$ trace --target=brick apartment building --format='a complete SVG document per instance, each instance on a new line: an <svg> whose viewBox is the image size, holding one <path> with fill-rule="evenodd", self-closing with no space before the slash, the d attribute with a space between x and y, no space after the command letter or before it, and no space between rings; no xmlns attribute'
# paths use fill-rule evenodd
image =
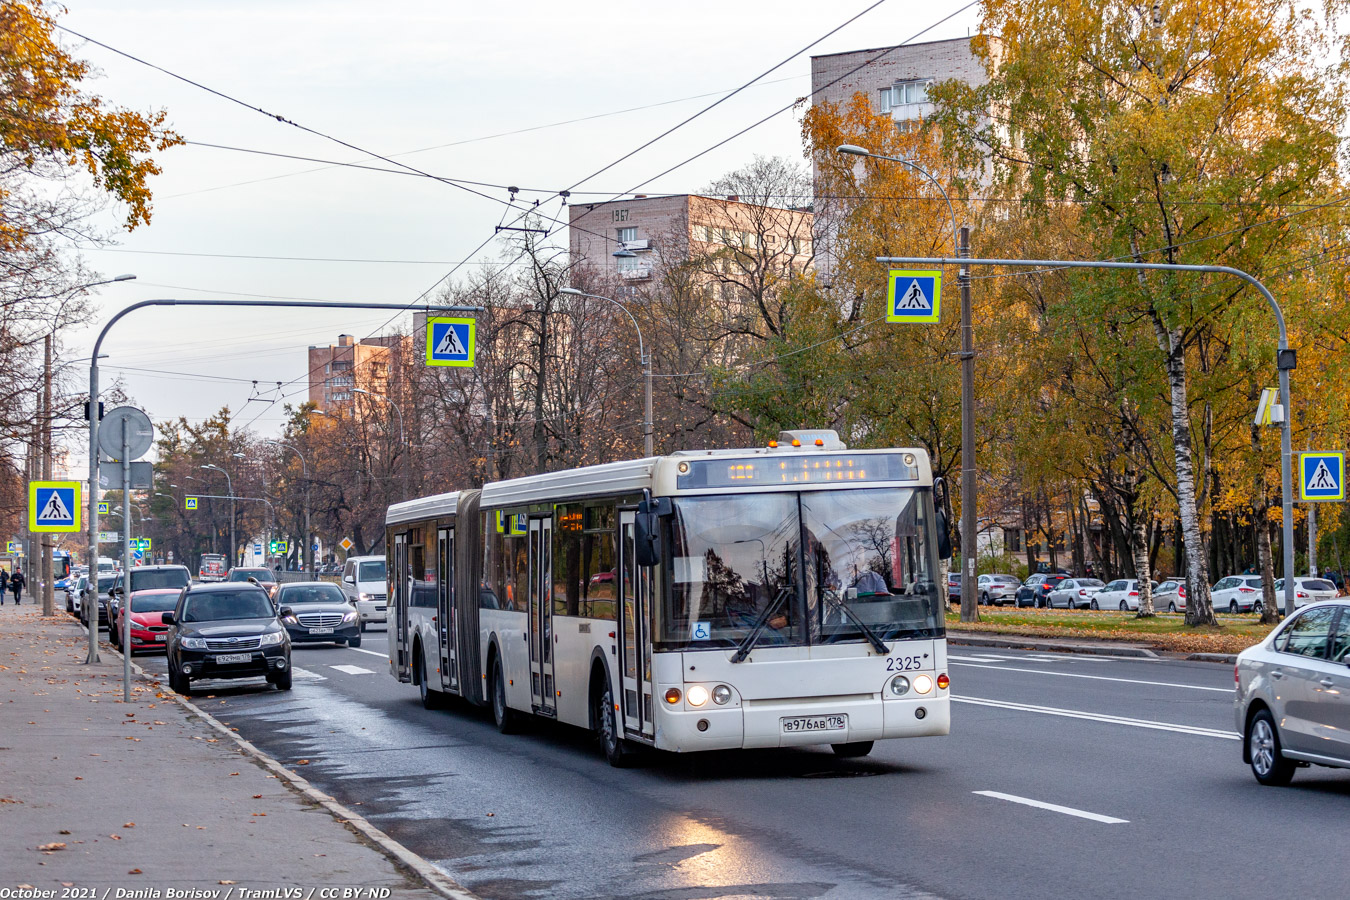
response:
<svg viewBox="0 0 1350 900"><path fill-rule="evenodd" d="M812 215L809 210L764 206L743 202L736 196L720 198L686 194L649 197L638 195L630 199L570 206L569 248L572 259L596 268L602 274L635 284L651 279L659 264L669 265L698 257L712 257L725 248L776 260L782 265L805 269L812 257Z"/></svg>
<svg viewBox="0 0 1350 900"><path fill-rule="evenodd" d="M309 401L325 411L351 403L353 389L358 387L379 394L387 393L390 371L390 349L405 339L399 336L371 338L356 340L351 335L341 334L336 344L324 347L312 346L308 347Z"/></svg>
<svg viewBox="0 0 1350 900"><path fill-rule="evenodd" d="M984 84L987 80L984 66L972 51L970 37L844 52L811 57L812 103L844 103L860 90L872 98L874 109L878 114L889 114L901 128L932 113L934 108L927 98L927 88L935 82L958 80L971 85Z"/></svg>

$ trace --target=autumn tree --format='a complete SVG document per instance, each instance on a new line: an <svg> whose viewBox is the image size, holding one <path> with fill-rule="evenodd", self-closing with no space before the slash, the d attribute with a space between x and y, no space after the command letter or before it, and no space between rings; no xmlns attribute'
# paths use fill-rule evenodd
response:
<svg viewBox="0 0 1350 900"><path fill-rule="evenodd" d="M1307 251L1309 226L1320 222L1314 207L1338 181L1339 129L1346 115L1344 62L1321 63L1346 4L1335 0L1315 9L1289 0L1190 0L1168 5L1093 4L1030 0L987 0L978 50L990 79L982 86L940 85L933 91L943 112L938 117L951 152L990 161L996 186L1021 201L1024 214L1039 215L1058 203L1078 204L1091 258L1230 265L1262 277L1280 271ZM1245 341L1233 344L1235 356L1257 359L1272 370L1273 328L1259 296L1227 278L1141 272L1131 279L1112 275L1080 276L1090 288L1078 310L1098 322L1127 308L1154 347L1153 360L1166 377L1173 476L1187 559L1188 623L1212 623L1207 552L1201 511L1205 458L1197 458L1194 388L1209 338L1243 324ZM1119 340L1101 327L1102 340Z"/></svg>

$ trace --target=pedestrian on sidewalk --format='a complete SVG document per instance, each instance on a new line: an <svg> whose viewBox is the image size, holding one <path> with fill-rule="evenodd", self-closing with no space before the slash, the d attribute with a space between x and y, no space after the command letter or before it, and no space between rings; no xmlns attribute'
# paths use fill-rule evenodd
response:
<svg viewBox="0 0 1350 900"><path fill-rule="evenodd" d="M14 596L15 606L19 605L21 601L21 592L26 580L21 570L16 568L9 580L9 585Z"/></svg>
<svg viewBox="0 0 1350 900"><path fill-rule="evenodd" d="M3 606L5 594L8 589L9 574L7 569L0 568L0 606Z"/></svg>

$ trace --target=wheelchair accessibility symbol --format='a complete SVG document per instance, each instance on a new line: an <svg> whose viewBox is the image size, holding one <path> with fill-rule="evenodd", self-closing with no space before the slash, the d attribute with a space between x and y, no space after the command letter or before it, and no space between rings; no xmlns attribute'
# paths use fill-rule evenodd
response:
<svg viewBox="0 0 1350 900"><path fill-rule="evenodd" d="M697 622L693 624L692 635L692 640L710 640L710 622Z"/></svg>

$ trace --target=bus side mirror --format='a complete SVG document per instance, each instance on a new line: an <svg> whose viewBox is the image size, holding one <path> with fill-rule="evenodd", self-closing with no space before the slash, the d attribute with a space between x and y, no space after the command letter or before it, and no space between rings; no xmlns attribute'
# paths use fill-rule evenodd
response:
<svg viewBox="0 0 1350 900"><path fill-rule="evenodd" d="M936 513L937 541L939 558L943 560L950 560L953 554L951 538L945 513L939 509Z"/></svg>
<svg viewBox="0 0 1350 900"><path fill-rule="evenodd" d="M640 501L635 517L635 559L639 566L655 566L661 562L659 539L659 519L662 514L669 515L672 511L672 504L668 497Z"/></svg>

